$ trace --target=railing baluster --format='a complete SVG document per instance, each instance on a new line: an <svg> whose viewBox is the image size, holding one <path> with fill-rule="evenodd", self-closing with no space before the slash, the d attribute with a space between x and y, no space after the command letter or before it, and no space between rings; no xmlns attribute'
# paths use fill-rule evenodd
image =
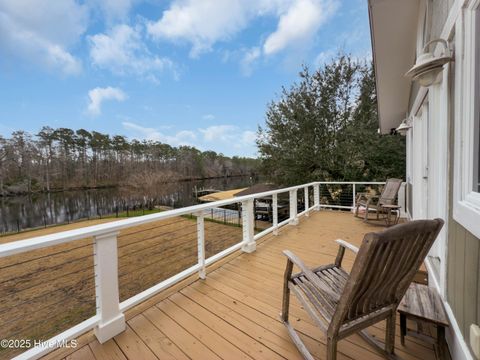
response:
<svg viewBox="0 0 480 360"><path fill-rule="evenodd" d="M278 194L274 193L272 197L272 218L273 225L272 225L274 229L273 232L274 235L278 235Z"/></svg>
<svg viewBox="0 0 480 360"><path fill-rule="evenodd" d="M99 342L103 343L125 330L126 327L124 314L120 311L119 302L118 269L117 240L118 232L114 232L94 237L94 266L95 274L96 296L97 313L100 317L99 323L95 329L95 334Z"/></svg>
<svg viewBox="0 0 480 360"><path fill-rule="evenodd" d="M242 216L243 236L243 240L242 251L250 253L256 250L256 244L254 238L254 199L249 199L242 202Z"/></svg>
<svg viewBox="0 0 480 360"><path fill-rule="evenodd" d="M297 225L298 223L297 210L298 203L297 202L297 190L295 189L289 191L290 211L290 219L289 224L292 225Z"/></svg>
<svg viewBox="0 0 480 360"><path fill-rule="evenodd" d="M308 212L309 206L309 198L308 187L307 185L304 189L304 196L305 216L309 217L309 210Z"/></svg>
<svg viewBox="0 0 480 360"><path fill-rule="evenodd" d="M320 183L319 185L318 183L314 185L314 200L315 210L320 210Z"/></svg>
<svg viewBox="0 0 480 360"><path fill-rule="evenodd" d="M353 196L352 207L354 209L356 205L356 185L357 184L353 183L353 193L352 191Z"/></svg>
<svg viewBox="0 0 480 360"><path fill-rule="evenodd" d="M199 272L199 277L202 279L206 279L206 275L205 254L205 240L204 215L203 211L196 214L197 218L197 239L198 259L198 263L200 267Z"/></svg>

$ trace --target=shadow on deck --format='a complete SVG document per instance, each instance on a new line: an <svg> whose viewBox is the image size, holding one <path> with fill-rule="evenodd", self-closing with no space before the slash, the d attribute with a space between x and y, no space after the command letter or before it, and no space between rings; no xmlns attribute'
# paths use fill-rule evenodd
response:
<svg viewBox="0 0 480 360"><path fill-rule="evenodd" d="M312 212L311 217L303 218L297 226L287 226L281 229L278 236L268 236L258 243L256 252L251 254L237 253L209 268L206 281L192 277L127 312L127 330L104 344L99 344L92 333L83 335L76 350L60 349L48 355L49 359L184 359L302 359L279 318L281 308L283 272L286 262L281 250L289 249L298 255L310 266L333 262L337 252L337 246L333 240L341 238L359 246L365 232L382 230L377 226L369 225L347 213L328 211ZM291 314L291 323L301 334L302 339L314 357L318 359L325 359L325 338L292 295ZM357 335L353 335L339 342L338 359L383 359L375 352ZM416 339L407 338L405 346L401 345L397 326L395 351L402 359L436 359L433 346ZM367 330L382 341L385 326L383 321ZM347 252L344 262L346 269L353 265L353 256Z"/></svg>

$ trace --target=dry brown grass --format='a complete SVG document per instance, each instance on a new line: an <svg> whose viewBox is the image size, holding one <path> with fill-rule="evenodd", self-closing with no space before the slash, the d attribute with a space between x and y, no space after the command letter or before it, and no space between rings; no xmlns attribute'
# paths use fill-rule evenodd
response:
<svg viewBox="0 0 480 360"><path fill-rule="evenodd" d="M46 339L94 315L95 311L95 287L93 257L93 242L90 238L0 259L0 339ZM122 301L197 263L197 251L196 218L178 217L121 230L118 239L119 276L120 297ZM207 258L242 240L242 228L205 221L206 254ZM2 238L1 243L24 239L112 220L93 221L17 234ZM13 354L9 351L0 351L0 358L7 358Z"/></svg>

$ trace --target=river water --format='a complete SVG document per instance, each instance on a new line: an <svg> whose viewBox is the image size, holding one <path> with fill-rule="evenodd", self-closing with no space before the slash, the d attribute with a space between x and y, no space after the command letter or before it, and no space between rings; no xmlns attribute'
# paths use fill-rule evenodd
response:
<svg viewBox="0 0 480 360"><path fill-rule="evenodd" d="M41 193L23 196L0 198L1 205L0 210L0 233L15 232L31 228L36 228L56 224L63 224L82 219L88 219L108 216L127 210L140 209L155 205L162 205L177 208L197 204L195 189L210 188L221 190L226 190L251 186L257 181L248 177L225 178L189 181L164 184L153 189L131 189L115 188L88 190L80 190L49 193Z"/></svg>

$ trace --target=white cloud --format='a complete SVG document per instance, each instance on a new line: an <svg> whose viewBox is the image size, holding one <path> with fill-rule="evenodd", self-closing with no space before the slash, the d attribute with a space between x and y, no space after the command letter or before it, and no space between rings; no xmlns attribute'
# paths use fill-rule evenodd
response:
<svg viewBox="0 0 480 360"><path fill-rule="evenodd" d="M154 39L191 44L190 57L197 57L202 53L210 51L217 42L227 41L231 39L244 29L254 20L263 16L270 16L278 19L276 30L267 36L260 46L248 49L228 50L222 52L224 62L234 57L239 63L243 74L249 76L252 71L255 63L262 55L266 56L277 53L288 48L304 46L314 37L320 28L331 16L337 7L339 0L193 0L173 0L170 6L156 22L148 22L147 31Z"/></svg>
<svg viewBox="0 0 480 360"><path fill-rule="evenodd" d="M192 146L192 141L196 140L196 135L193 131L183 130L176 133L172 135L167 135L154 128L144 127L135 123L127 121L122 122L124 129L133 131L137 135L141 138L147 140L158 141L169 144L173 146L177 146L184 145Z"/></svg>
<svg viewBox="0 0 480 360"><path fill-rule="evenodd" d="M251 74L253 70L253 64L261 55L261 49L258 47L254 47L252 48L247 50L244 55L240 63L243 74L247 76L251 75Z"/></svg>
<svg viewBox="0 0 480 360"><path fill-rule="evenodd" d="M114 27L106 33L102 33L87 37L90 44L90 56L94 65L103 69L108 69L117 74L124 75L139 75L151 80L157 81L155 74L168 69L175 71L173 62L169 59L165 57L160 57L152 54L142 40L142 31L140 26L135 27L131 27L125 24L121 24Z"/></svg>
<svg viewBox="0 0 480 360"><path fill-rule="evenodd" d="M276 31L269 35L264 44L263 50L266 55L274 54L290 46L305 42L313 37L321 26L333 13L337 6L337 2L322 0L297 0L292 5L287 12L281 15Z"/></svg>
<svg viewBox="0 0 480 360"><path fill-rule="evenodd" d="M175 131L172 128L165 126L155 128L142 126L130 120L121 122L124 129L130 132L131 137L148 140L157 141L175 146L185 145L194 146L199 149L204 150L209 149L229 155L239 155L254 156L256 152L255 142L256 134L254 131L242 129L233 125L216 125L205 128Z"/></svg>
<svg viewBox="0 0 480 360"><path fill-rule="evenodd" d="M0 52L19 58L27 62L37 64L50 69L59 70L66 74L75 74L81 72L81 62L69 52L69 48L77 42L86 29L88 18L88 8L72 0L59 1L55 0L43 0L40 6L37 0L1 0L0 5Z"/></svg>
<svg viewBox="0 0 480 360"><path fill-rule="evenodd" d="M215 125L203 129L199 129L199 131L203 136L203 141L210 143L219 143L223 145L227 145L236 149L240 149L244 148L251 147L255 144L256 134L254 131L248 130L241 130L238 126L230 125Z"/></svg>
<svg viewBox="0 0 480 360"><path fill-rule="evenodd" d="M248 130L244 130L242 134L242 143L251 145L255 144L255 142L257 138L257 133L253 131Z"/></svg>
<svg viewBox="0 0 480 360"><path fill-rule="evenodd" d="M203 135L204 140L208 142L215 141L229 141L234 139L235 135L235 131L238 127L231 125L216 125L203 129L198 129Z"/></svg>
<svg viewBox="0 0 480 360"><path fill-rule="evenodd" d="M98 87L89 91L88 95L89 99L89 103L87 109L91 115L96 116L101 114L101 107L103 102L107 100L123 101L128 97L121 89L112 87L108 87L102 88Z"/></svg>
<svg viewBox="0 0 480 360"><path fill-rule="evenodd" d="M153 37L158 39L162 38L174 41L185 41L192 44L191 55L193 57L197 56L201 53L210 50L213 44L220 41L229 39L247 25L250 1L240 0L175 0L168 10L164 11L162 17L156 22L152 22L147 25L147 29L149 33Z"/></svg>
<svg viewBox="0 0 480 360"><path fill-rule="evenodd" d="M92 5L99 7L102 11L104 15L108 22L112 23L116 20L122 20L126 19L132 7L136 1L134 0L91 0Z"/></svg>
<svg viewBox="0 0 480 360"><path fill-rule="evenodd" d="M202 119L207 120L214 120L215 118L216 117L212 114L206 114L202 116Z"/></svg>
<svg viewBox="0 0 480 360"><path fill-rule="evenodd" d="M323 66L328 63L334 58L338 51L337 49L328 49L319 53L316 57L314 61L314 66L318 68Z"/></svg>

